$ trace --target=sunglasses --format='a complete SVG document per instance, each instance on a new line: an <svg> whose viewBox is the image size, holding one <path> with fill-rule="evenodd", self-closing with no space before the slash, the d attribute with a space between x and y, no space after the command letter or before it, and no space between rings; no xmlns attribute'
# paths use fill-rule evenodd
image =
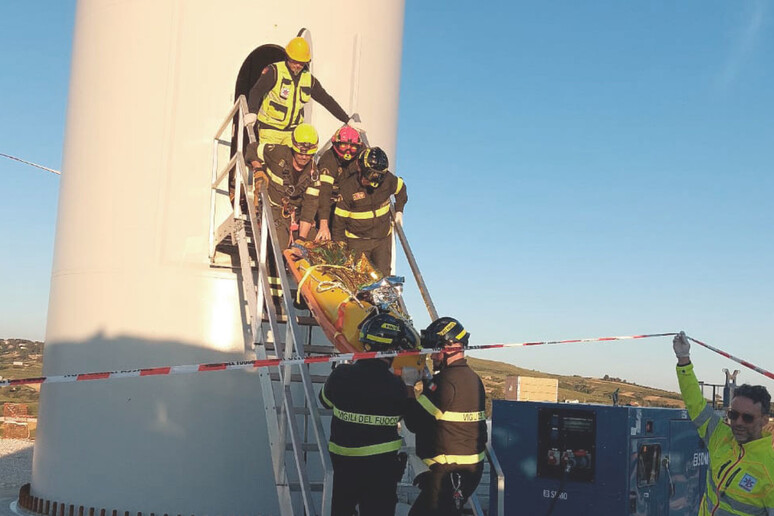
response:
<svg viewBox="0 0 774 516"><path fill-rule="evenodd" d="M751 424L755 419L755 415L746 413L741 413L737 411L733 410L729 410L727 413L728 420L733 422L737 420L741 416L744 423Z"/></svg>

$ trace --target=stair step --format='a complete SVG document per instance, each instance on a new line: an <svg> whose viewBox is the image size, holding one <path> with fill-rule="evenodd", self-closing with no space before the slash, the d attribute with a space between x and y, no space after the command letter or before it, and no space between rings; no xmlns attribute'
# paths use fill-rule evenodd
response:
<svg viewBox="0 0 774 516"><path fill-rule="evenodd" d="M324 484L321 482L310 482L310 488L312 492L322 492ZM293 482L288 484L288 486L292 492L301 492L301 487L300 483Z"/></svg>
<svg viewBox="0 0 774 516"><path fill-rule="evenodd" d="M306 353L322 355L332 355L337 353L337 350L333 346L329 345L304 345L304 352ZM266 351L275 351L275 347L274 343L268 342L265 346Z"/></svg>
<svg viewBox="0 0 774 516"><path fill-rule="evenodd" d="M321 375L309 375L311 379L312 383L324 384L327 379L327 376ZM302 382L301 374L291 374L291 382L298 382L298 383ZM272 381L280 381L279 374L275 373L271 373L270 377Z"/></svg>
<svg viewBox="0 0 774 516"><path fill-rule="evenodd" d="M310 316L297 316L296 321L299 326L319 326L319 325L315 318ZM287 316L283 314L277 314L277 322L282 323L287 322ZM265 317L261 320L265 323L269 323L269 319Z"/></svg>
<svg viewBox="0 0 774 516"><path fill-rule="evenodd" d="M294 407L294 414L299 415L310 415L310 411L308 407ZM333 409L326 409L318 408L318 412L322 417L329 416L333 416ZM282 406L277 406L277 414L281 413L282 409Z"/></svg>
<svg viewBox="0 0 774 516"><path fill-rule="evenodd" d="M238 254L238 246L236 240L232 238L232 234L228 230L236 227L240 223L244 224L246 238L251 254L255 251L255 244L251 227L248 221L244 220L240 221L233 221L233 220L223 224L220 229L227 232L216 246L216 250L225 254Z"/></svg>
<svg viewBox="0 0 774 516"><path fill-rule="evenodd" d="M301 447L302 451L307 452L315 452L320 451L316 443L302 443ZM287 442L285 446L286 446L286 451L293 451L293 446L291 442Z"/></svg>

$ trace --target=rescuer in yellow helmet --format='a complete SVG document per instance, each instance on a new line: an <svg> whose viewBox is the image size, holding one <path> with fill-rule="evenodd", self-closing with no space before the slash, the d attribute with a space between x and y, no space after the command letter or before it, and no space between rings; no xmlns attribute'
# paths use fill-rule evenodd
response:
<svg viewBox="0 0 774 516"><path fill-rule="evenodd" d="M246 159L253 169L256 198L262 183L266 184L278 232L279 245L283 249L287 248L292 232L298 231L297 236L303 238L307 237L313 225L318 206L319 190L319 174L312 158L318 149L319 141L318 133L311 124L301 123L292 130L289 145L256 143L247 146Z"/></svg>
<svg viewBox="0 0 774 516"><path fill-rule="evenodd" d="M313 230L314 220L318 207L320 184L319 174L312 158L318 149L319 141L318 133L312 125L302 122L292 130L289 145L251 143L246 149L246 160L253 168L255 202L257 206L262 185L266 186L268 196L276 229L277 243L281 251L286 249L293 239L303 239L314 237ZM282 310L280 282L277 266L270 251L268 264L272 295L277 309Z"/></svg>
<svg viewBox="0 0 774 516"><path fill-rule="evenodd" d="M327 93L320 83L307 69L311 59L311 50L306 40L300 36L290 40L285 49L286 60L272 64L264 68L259 79L251 89L248 96L249 112L257 114L258 138L261 143L289 145L293 129L303 122L303 107L311 98L319 103L344 124L350 119L342 107Z"/></svg>

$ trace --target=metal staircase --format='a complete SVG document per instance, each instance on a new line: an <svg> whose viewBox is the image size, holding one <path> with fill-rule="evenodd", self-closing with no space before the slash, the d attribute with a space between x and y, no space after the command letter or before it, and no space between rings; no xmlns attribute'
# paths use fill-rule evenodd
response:
<svg viewBox="0 0 774 516"><path fill-rule="evenodd" d="M286 272L281 249L269 243L278 241L266 186L254 193L251 174L244 161L245 136L250 144L256 140L252 128L245 120L248 112L245 96L240 96L218 129L213 140L209 251L211 266L231 268L240 276L242 301L246 309L245 317L249 324L249 337L245 343L245 352L254 352L258 360L270 358L290 358L318 354L332 354L336 351L308 312L297 309L293 303L296 285ZM331 510L333 470L327 447L327 435L332 411L318 408L317 395L330 370L330 364L323 363L258 369L277 493L282 516L302 515L329 515ZM438 317L402 227L395 223L395 229L431 318ZM267 258L276 261L282 295L279 314L272 296L268 271ZM408 468L399 486L400 500L411 503L419 492L412 484L414 469ZM488 446L492 475L502 485L502 476L493 453ZM475 494L470 500L471 514L486 514ZM413 446L404 446L404 451L414 454ZM483 482L478 492L485 493L488 488ZM257 210L254 195L260 196Z"/></svg>
<svg viewBox="0 0 774 516"><path fill-rule="evenodd" d="M251 143L255 141L254 133L244 122L248 112L245 97L241 95L215 134L213 145L211 209L210 261L213 266L229 266L236 269L241 281L241 292L245 302L250 329L250 342L246 342L246 351L254 351L257 359L298 357L310 352L328 354L335 351L325 337L319 344L312 345L314 319L303 315L293 306L290 280L283 266L278 267L284 316L279 315L272 298L266 259L270 249L269 242L277 241L276 230L265 186L259 193L261 210L257 213L252 192L252 178L243 159L245 133ZM281 514L287 516L296 514L325 515L330 513L333 470L328 452L323 417L330 417L330 412L318 409L315 383L323 383L328 374L313 375L309 365L288 365L275 368L259 368L258 372L268 432L272 463ZM234 126L237 142L235 155L229 157L225 166L218 166L231 152L231 133ZM284 264L280 248L275 245L270 248L276 264ZM229 194L229 175L233 180L233 199Z"/></svg>

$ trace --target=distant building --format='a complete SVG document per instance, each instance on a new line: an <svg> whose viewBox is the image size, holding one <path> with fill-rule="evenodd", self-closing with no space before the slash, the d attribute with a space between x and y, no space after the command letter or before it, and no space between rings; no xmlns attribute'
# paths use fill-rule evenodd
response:
<svg viewBox="0 0 774 516"><path fill-rule="evenodd" d="M21 361L14 361L12 364L13 367L24 367L24 363Z"/></svg>
<svg viewBox="0 0 774 516"><path fill-rule="evenodd" d="M537 401L558 402L558 379L552 378L542 378L512 375L506 377L504 398L507 400L524 401Z"/></svg>

